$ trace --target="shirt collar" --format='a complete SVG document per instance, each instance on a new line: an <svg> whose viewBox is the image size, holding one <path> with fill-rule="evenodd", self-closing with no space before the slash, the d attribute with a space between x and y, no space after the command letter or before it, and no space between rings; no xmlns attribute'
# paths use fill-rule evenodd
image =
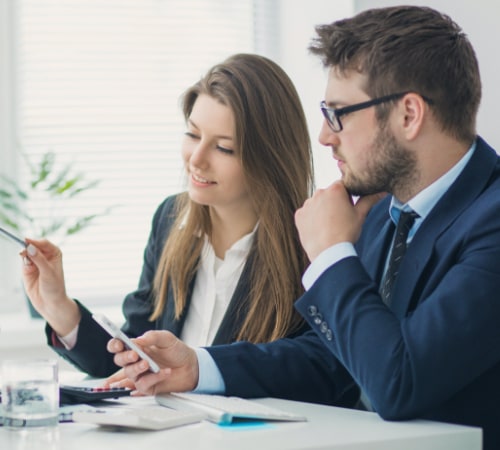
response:
<svg viewBox="0 0 500 450"><path fill-rule="evenodd" d="M225 258L226 260L230 254L236 257L246 258L250 250L259 222L258 221L253 230L249 233L243 236L230 247L226 252ZM205 233L204 238L204 243L201 255L202 255L202 264L212 265L215 258L215 254L213 248L207 235Z"/></svg>

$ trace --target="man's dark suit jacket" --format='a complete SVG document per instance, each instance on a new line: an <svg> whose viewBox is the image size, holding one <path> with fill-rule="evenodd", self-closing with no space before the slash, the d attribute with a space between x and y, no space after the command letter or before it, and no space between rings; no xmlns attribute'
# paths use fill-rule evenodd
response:
<svg viewBox="0 0 500 450"><path fill-rule="evenodd" d="M175 308L173 298L173 293L169 291L165 310L161 317L154 322L148 321L153 309L152 285L154 276L166 238L175 219L175 196L166 199L158 208L153 218L152 227L147 246L145 250L143 266L137 290L126 296L123 305L123 310L126 322L122 328L129 337L136 337L151 329L168 330L179 336L182 330L191 298L190 294L183 313L179 319L175 319ZM80 369L96 377L105 377L120 369L113 362L113 355L106 351L106 345L110 337L92 318L89 310L79 303L82 316L78 331L77 343L74 349L69 351L62 347L54 338L53 331L47 325L46 330L49 345L58 353ZM245 312L245 305L248 298L249 286L249 259L245 266L232 298L229 306L214 340L214 344L221 344L233 342L237 332L243 321ZM194 278L191 282L191 292L194 285Z"/></svg>
<svg viewBox="0 0 500 450"><path fill-rule="evenodd" d="M392 420L422 418L484 427L484 449L500 449L500 157L479 137L477 147L466 167L423 222L414 237L403 260L395 286L391 310L382 303L378 290L393 229L388 212L391 197L387 197L370 210L356 247L359 257L348 257L331 266L297 302L296 306L314 330L300 337L257 346L241 343L208 349L221 371L228 395L302 397L304 390L321 397L348 384L350 377L366 392L375 410L384 418ZM346 367L350 375L348 380L341 369L331 378L324 370L328 354L332 360L327 363ZM321 356L320 343L326 348Z"/></svg>

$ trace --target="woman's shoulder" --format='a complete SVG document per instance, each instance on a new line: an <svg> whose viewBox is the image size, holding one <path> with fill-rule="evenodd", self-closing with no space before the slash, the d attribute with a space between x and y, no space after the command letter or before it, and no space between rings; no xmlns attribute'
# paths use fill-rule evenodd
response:
<svg viewBox="0 0 500 450"><path fill-rule="evenodd" d="M162 201L158 207L159 210L170 210L174 209L175 206L179 198L180 199L183 195L183 193L179 193L177 194L171 195L167 197Z"/></svg>
<svg viewBox="0 0 500 450"><path fill-rule="evenodd" d="M165 198L158 206L154 215L153 222L157 224L160 223L172 223L176 219L178 210L177 207L178 203L183 197L185 193L180 193L178 194L172 195Z"/></svg>

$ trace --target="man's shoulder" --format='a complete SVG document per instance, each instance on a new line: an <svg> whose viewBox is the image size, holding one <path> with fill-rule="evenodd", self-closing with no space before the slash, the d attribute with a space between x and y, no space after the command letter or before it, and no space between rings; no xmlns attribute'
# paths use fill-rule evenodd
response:
<svg viewBox="0 0 500 450"><path fill-rule="evenodd" d="M492 171L496 177L496 178L500 178L500 157L497 151L485 141L482 137L478 136L476 140L476 149L471 159L472 163L468 163L472 166L473 170L477 170L480 171L484 170L485 166L491 167Z"/></svg>
<svg viewBox="0 0 500 450"><path fill-rule="evenodd" d="M483 207L482 205L487 205L487 208L497 209L500 205L500 158L496 151L480 137L478 137L476 149L471 159L463 171L444 196L445 201L448 203L452 202L462 209L468 209L472 210ZM460 205L463 200L464 204Z"/></svg>

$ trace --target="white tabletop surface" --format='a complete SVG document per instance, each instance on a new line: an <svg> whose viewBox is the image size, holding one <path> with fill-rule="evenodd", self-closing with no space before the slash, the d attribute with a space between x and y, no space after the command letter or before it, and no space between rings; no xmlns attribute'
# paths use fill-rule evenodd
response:
<svg viewBox="0 0 500 450"><path fill-rule="evenodd" d="M32 431L22 432L0 428L0 449L11 450L80 450L117 449L121 450L202 449L232 450L305 449L316 449L425 450L481 450L482 434L481 429L426 421L390 422L384 421L374 413L269 398L256 401L306 416L308 422L282 423L267 423L255 426L236 426L222 427L206 421L161 431L143 431L128 429L111 429L89 424L75 423L61 423L53 434ZM154 399L149 397L120 400L125 403L129 401L155 405Z"/></svg>

